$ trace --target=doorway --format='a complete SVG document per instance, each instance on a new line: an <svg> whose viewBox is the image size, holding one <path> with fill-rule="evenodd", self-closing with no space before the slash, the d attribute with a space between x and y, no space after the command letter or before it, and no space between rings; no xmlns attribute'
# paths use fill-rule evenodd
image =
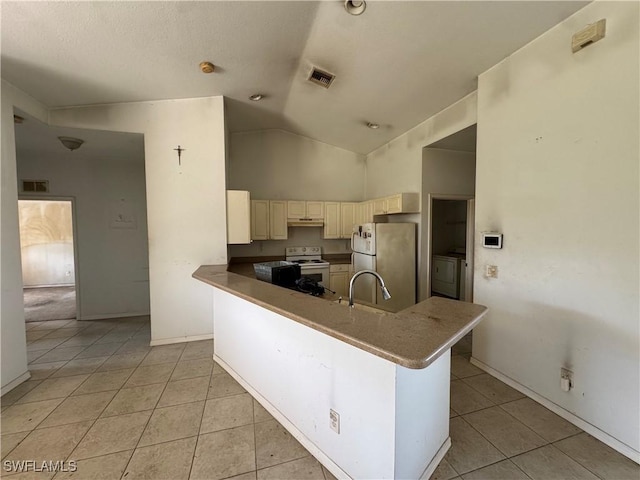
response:
<svg viewBox="0 0 640 480"><path fill-rule="evenodd" d="M474 222L475 200L469 196L443 195L429 195L428 203L429 211L429 242L430 248L429 257L430 263L428 288L429 296L441 296L469 302L473 302L473 268Z"/></svg>
<svg viewBox="0 0 640 480"><path fill-rule="evenodd" d="M474 200L475 194L477 126L474 124L428 145L423 148L422 181L422 211L421 215L422 231L420 270L421 274L420 298L425 299L435 294L467 301L473 301L473 289L475 206ZM432 286L432 277L434 273L448 275L448 281L452 283L449 289L440 285ZM434 267L434 255L439 256L452 257L448 259L436 259L447 263Z"/></svg>
<svg viewBox="0 0 640 480"><path fill-rule="evenodd" d="M78 310L76 245L75 236L73 198L23 198L18 201L25 319L26 322L34 322L76 319Z"/></svg>

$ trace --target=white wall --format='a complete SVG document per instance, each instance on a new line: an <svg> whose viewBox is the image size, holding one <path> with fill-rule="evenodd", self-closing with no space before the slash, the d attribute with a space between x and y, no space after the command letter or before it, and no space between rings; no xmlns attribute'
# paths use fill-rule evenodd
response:
<svg viewBox="0 0 640 480"><path fill-rule="evenodd" d="M366 199L381 197L398 192L420 192L422 187L422 177L423 147L442 139L476 123L476 92L473 92L395 139L367 155L365 195Z"/></svg>
<svg viewBox="0 0 640 480"><path fill-rule="evenodd" d="M639 400L640 396L639 265L639 86L639 4L635 2L594 2L480 76L478 94L478 127L476 231L495 230L505 233L503 250L483 250L476 235L475 302L489 306L489 315L474 331L473 357L618 441L606 440L628 455L640 460ZM606 38L575 54L570 53L571 34L602 18L607 18ZM565 394L559 387L560 368L565 366L574 371L574 389ZM482 267L487 264L498 265L499 279L483 278Z"/></svg>
<svg viewBox="0 0 640 480"><path fill-rule="evenodd" d="M190 277L201 264L221 264L227 261L225 195L225 133L223 97L209 97L205 98L90 106L51 110L50 123L62 126L143 133L145 137L145 164L147 195L147 214L149 238L149 271L152 344L163 343L212 335L212 295L210 289ZM180 167L174 150L179 144L184 150Z"/></svg>
<svg viewBox="0 0 640 480"><path fill-rule="evenodd" d="M3 394L29 376L27 368L26 343L19 236L15 136L13 117L13 110L15 106L41 120L46 120L46 107L3 80L1 86L1 158L0 181L1 187L0 232L1 242L0 257L0 331L1 343L0 380Z"/></svg>
<svg viewBox="0 0 640 480"><path fill-rule="evenodd" d="M365 170L365 156L305 137L281 130L263 130L254 132L230 133L229 189L250 190L253 199L317 200L338 201L363 201Z"/></svg>
<svg viewBox="0 0 640 480"><path fill-rule="evenodd" d="M475 153L435 148L424 148L422 152L422 201L420 218L422 239L419 250L419 267L418 288L420 301L428 298L430 290L428 280L431 267L431 259L429 255L429 240L428 221L430 213L429 195L462 195L473 196L475 192Z"/></svg>
<svg viewBox="0 0 640 480"><path fill-rule="evenodd" d="M144 156L140 147L140 157L128 158L114 157L105 152L103 157L70 159L69 152L62 151L58 154L49 154L46 158L18 153L18 178L39 178L49 180L50 191L48 196L75 197L75 216L77 237L80 310L77 315L80 320L149 314L149 259L145 187ZM113 218L119 211L132 220L123 225L130 228L122 228ZM78 137L82 138L82 133L78 131ZM141 135L138 141L144 142Z"/></svg>
<svg viewBox="0 0 640 480"><path fill-rule="evenodd" d="M322 254L346 254L351 252L349 239L331 240L326 240L322 238L323 227L288 227L288 239L284 240L276 240L254 241L250 244L244 245L230 245L230 257L278 256L285 256L285 247L298 246L322 246Z"/></svg>
<svg viewBox="0 0 640 480"><path fill-rule="evenodd" d="M337 466L351 478L418 478L448 438L450 351L446 352L426 369L407 369L214 287L215 311L215 358L268 408L299 441L329 468ZM330 430L329 415L330 408L340 414L340 434ZM333 468L334 475L342 474Z"/></svg>
<svg viewBox="0 0 640 480"><path fill-rule="evenodd" d="M369 199L402 192L420 192L422 205L420 214L411 215L389 216L389 221L415 222L418 226L417 246L418 268L417 288L419 301L427 298L428 261L427 261L428 241L425 204L428 192L447 193L457 192L441 192L430 183L432 178L430 169L424 169L423 152L424 147L472 125L476 123L476 91L443 110L402 135L367 155L366 170L365 199ZM434 182L437 188L438 183Z"/></svg>
<svg viewBox="0 0 640 480"><path fill-rule="evenodd" d="M322 200L329 201L360 201L364 198L365 156L302 136L281 130L263 130L230 134L229 189L250 190L252 199ZM255 241L250 245L231 245L229 249L231 257L252 256L283 255L286 246L317 245L323 247L323 253L342 253L351 252L347 240L323 240L321 228L289 228L289 239L282 241Z"/></svg>

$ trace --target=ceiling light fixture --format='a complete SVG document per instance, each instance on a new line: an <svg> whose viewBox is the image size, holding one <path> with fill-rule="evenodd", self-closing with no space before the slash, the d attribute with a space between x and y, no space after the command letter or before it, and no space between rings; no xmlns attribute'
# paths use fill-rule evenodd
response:
<svg viewBox="0 0 640 480"><path fill-rule="evenodd" d="M364 0L345 0L344 5L346 11L350 14L355 16L360 15L364 12L366 8L366 4Z"/></svg>
<svg viewBox="0 0 640 480"><path fill-rule="evenodd" d="M199 64L200 69L203 73L208 74L213 73L215 69L215 65L213 63L206 61L204 61Z"/></svg>
<svg viewBox="0 0 640 480"><path fill-rule="evenodd" d="M60 136L58 138L64 146L70 150L71 151L78 149L84 142L84 140L76 138L70 137Z"/></svg>
<svg viewBox="0 0 640 480"><path fill-rule="evenodd" d="M249 96L249 99L253 101L259 101L263 99L265 95L257 93Z"/></svg>
<svg viewBox="0 0 640 480"><path fill-rule="evenodd" d="M367 127L371 129L379 129L380 125L376 123L368 122L366 123Z"/></svg>

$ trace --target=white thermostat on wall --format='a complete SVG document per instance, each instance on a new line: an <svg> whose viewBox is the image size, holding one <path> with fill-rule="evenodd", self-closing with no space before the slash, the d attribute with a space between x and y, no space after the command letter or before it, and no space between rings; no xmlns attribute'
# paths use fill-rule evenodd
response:
<svg viewBox="0 0 640 480"><path fill-rule="evenodd" d="M502 244L503 236L501 233L493 232L483 232L483 247L487 248L502 249Z"/></svg>

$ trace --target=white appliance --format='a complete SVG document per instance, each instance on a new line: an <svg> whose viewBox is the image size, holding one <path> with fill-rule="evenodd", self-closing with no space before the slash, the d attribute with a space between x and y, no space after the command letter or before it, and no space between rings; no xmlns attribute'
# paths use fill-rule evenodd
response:
<svg viewBox="0 0 640 480"><path fill-rule="evenodd" d="M321 247L286 247L285 254L285 260L300 264L301 270L301 275L312 279L320 283L325 287L329 287L330 275L329 269L330 263L321 259Z"/></svg>
<svg viewBox="0 0 640 480"><path fill-rule="evenodd" d="M398 311L416 304L416 223L367 223L360 225L355 225L352 237L352 269L354 273L365 269L374 270L382 276L391 295L389 300L383 300L380 290L375 278L370 275L360 275L354 285L354 299L374 304L379 304L394 311Z"/></svg>
<svg viewBox="0 0 640 480"><path fill-rule="evenodd" d="M456 299L464 299L464 280L466 262L464 256L456 255L432 255L431 280L431 293L442 295Z"/></svg>

